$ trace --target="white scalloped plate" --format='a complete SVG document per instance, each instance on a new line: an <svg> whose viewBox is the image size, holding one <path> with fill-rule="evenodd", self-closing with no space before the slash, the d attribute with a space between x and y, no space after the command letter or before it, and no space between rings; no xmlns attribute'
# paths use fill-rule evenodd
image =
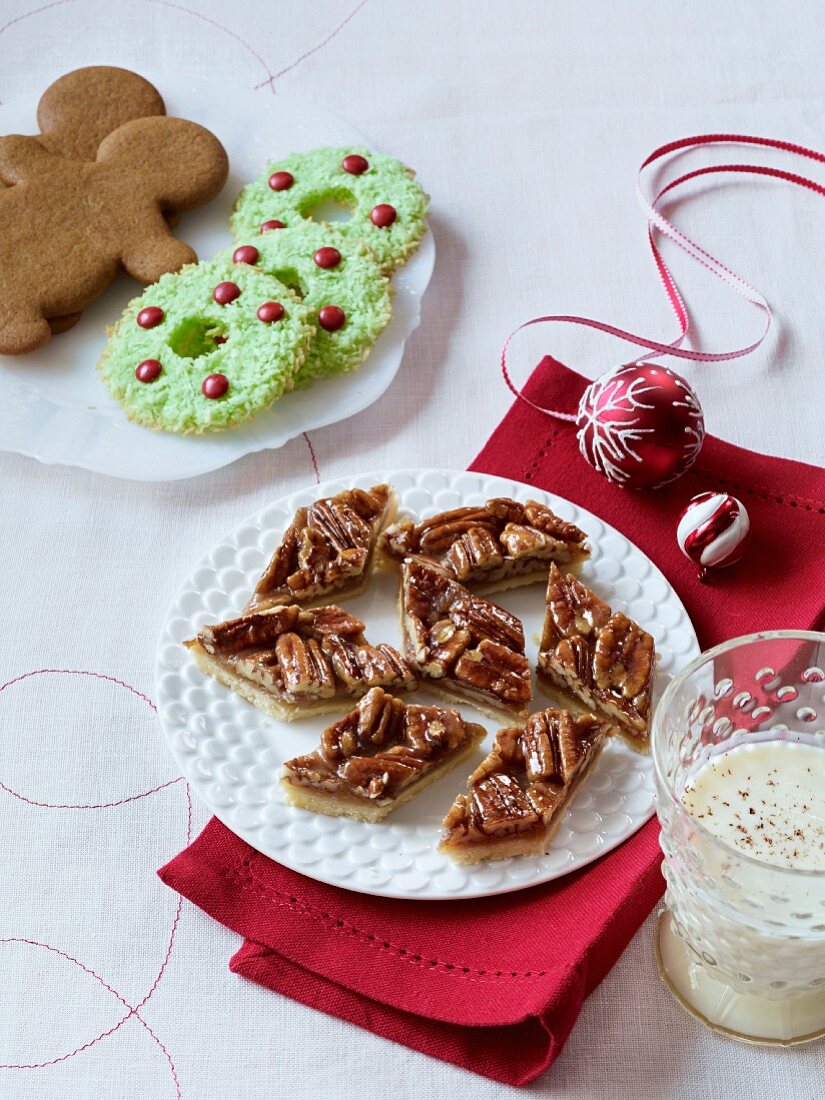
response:
<svg viewBox="0 0 825 1100"><path fill-rule="evenodd" d="M424 900L471 898L512 891L557 878L590 862L628 838L653 815L654 797L651 759L612 739L573 801L547 855L482 864L475 868L460 867L436 851L442 817L483 754L452 771L379 825L318 815L286 805L279 786L280 765L288 758L314 749L330 716L285 724L270 718L200 672L181 644L202 625L238 614L297 508L356 484L365 487L387 480L397 489L401 508L422 517L444 509L481 503L494 496L538 499L589 534L594 554L582 569L582 579L616 608L626 611L654 635L660 656L659 677L667 678L700 652L694 631L678 596L655 565L625 537L584 509L530 486L483 474L432 469L386 471L327 482L285 497L244 521L209 552L182 586L162 630L157 652L155 694L164 735L185 777L214 814L258 851L312 878L352 890L382 896ZM378 573L366 594L343 603L366 622L368 639L400 644L396 575ZM534 664L544 611L543 586L535 585L494 596L524 622L528 656ZM482 722L490 732L483 751L489 747L496 724L467 707L460 708L470 719ZM533 709L551 705L552 699L537 690Z"/></svg>
<svg viewBox="0 0 825 1100"><path fill-rule="evenodd" d="M393 275L393 319L375 343L369 358L357 373L323 382L286 396L237 430L186 437L147 429L128 421L97 375L96 366L106 341L106 332L141 287L123 274L85 312L75 328L54 338L46 347L23 356L0 356L0 449L132 480L167 481L199 475L227 465L248 453L281 446L299 434L343 420L365 409L383 394L399 370L406 340L420 323L420 304L434 268L435 245L430 231L408 264ZM169 113L201 123L220 137L230 157L230 177L220 196L205 207L183 216L176 232L205 259L231 243L228 215L242 184L258 175L267 162L286 153L325 145L372 144L363 134L339 117L295 97L223 84L217 90L212 84L146 73L161 91ZM36 133L36 96L0 106L0 133Z"/></svg>

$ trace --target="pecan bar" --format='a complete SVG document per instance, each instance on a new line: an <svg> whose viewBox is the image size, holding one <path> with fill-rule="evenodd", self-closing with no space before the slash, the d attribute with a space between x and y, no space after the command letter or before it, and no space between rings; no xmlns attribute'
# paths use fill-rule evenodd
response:
<svg viewBox="0 0 825 1100"><path fill-rule="evenodd" d="M433 706L408 705L375 686L361 700L356 709L323 731L319 749L286 762L281 783L288 803L315 812L373 822L382 819L469 756L486 734L484 727L466 722L458 712Z"/></svg>
<svg viewBox="0 0 825 1100"><path fill-rule="evenodd" d="M443 838L438 849L457 861L468 864L525 855L540 855L546 852L573 794L597 759L612 728L609 723L590 715L575 717L563 710L549 709L531 716L524 727L502 729L498 733L492 750L468 780L468 793L458 796L443 822Z"/></svg>
<svg viewBox="0 0 825 1100"><path fill-rule="evenodd" d="M363 590L372 570L377 539L383 528L392 518L396 509L395 493L389 485L381 484L366 490L354 488L299 509L258 583L245 611L251 611L287 604L316 605L334 593L337 597L358 595Z"/></svg>
<svg viewBox="0 0 825 1100"><path fill-rule="evenodd" d="M203 627L194 639L185 642L200 669L259 708L284 721L333 711L377 686L400 690L412 690L417 682L409 666L394 648L385 644L371 645L364 636L364 623L333 604L312 610L293 605L246 614L239 618Z"/></svg>
<svg viewBox="0 0 825 1100"><path fill-rule="evenodd" d="M379 553L382 565L396 565L410 555L440 567L454 579L476 592L485 593L533 583L546 578L551 561L569 564L590 556L585 533L576 526L561 519L550 508L531 500L524 503L508 498L495 498L481 506L460 508L440 513L420 523L406 517L388 526L379 539Z"/></svg>
<svg viewBox="0 0 825 1100"><path fill-rule="evenodd" d="M401 591L402 626L406 659L425 681L427 689L450 700L469 702L478 709L493 716L526 717L532 696L529 664L526 657L523 627L517 618L497 605L474 594L440 570L420 560L412 558L403 563Z"/></svg>
<svg viewBox="0 0 825 1100"><path fill-rule="evenodd" d="M547 608L537 666L539 676L549 684L557 695L570 696L615 722L620 732L633 747L645 750L648 744L653 679L655 670L655 647L653 637L622 612L613 612L609 605L573 576L563 574L555 565L551 567L546 596Z"/></svg>

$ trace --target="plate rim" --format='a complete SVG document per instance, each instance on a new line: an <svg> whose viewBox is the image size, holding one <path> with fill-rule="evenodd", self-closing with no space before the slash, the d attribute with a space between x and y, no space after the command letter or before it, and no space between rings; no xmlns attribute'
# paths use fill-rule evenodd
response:
<svg viewBox="0 0 825 1100"><path fill-rule="evenodd" d="M162 649L175 640L167 637L169 624L176 616L176 606L183 591L194 587L194 577L201 568L209 567L209 560L219 547L228 543L236 532L246 527L257 527L263 531L261 519L268 510L300 494L311 494L319 498L341 490L341 486L356 486L363 482L381 483L403 474L421 477L428 474L445 475L448 479L464 475L476 475L570 504L598 520L605 527L605 536L615 535L635 548L667 585L671 598L682 612L693 639L691 650L677 659L686 663L701 651L693 623L677 591L655 562L631 539L590 509L558 494L516 479L479 470L422 466L397 466L328 478L319 484L300 486L263 505L239 521L216 540L188 571L177 587L175 594L165 613L156 644L153 678L153 690L163 739L185 781L193 787L172 743L172 730L164 719L164 708L170 701L160 689L160 678L169 668L163 664ZM627 841L649 822L656 813L651 759L648 779L654 796L649 811L639 811L637 824L628 832L605 843L593 854L574 866L521 883L508 883L501 887L483 888L469 893L417 896L413 893L398 893L391 890L374 889L360 883L347 884L315 872L314 866L292 866L281 859L263 852L248 838L241 835L219 810L208 804L197 787L192 788L207 810L259 854L310 879L341 889L374 897L417 902L461 902L518 892L564 879L568 874L583 870Z"/></svg>

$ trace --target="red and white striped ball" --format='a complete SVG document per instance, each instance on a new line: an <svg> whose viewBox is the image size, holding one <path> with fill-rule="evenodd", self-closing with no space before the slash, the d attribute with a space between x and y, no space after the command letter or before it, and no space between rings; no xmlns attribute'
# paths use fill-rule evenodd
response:
<svg viewBox="0 0 825 1100"><path fill-rule="evenodd" d="M750 529L749 517L745 506L734 496L722 493L706 492L693 497L680 516L676 535L679 547L686 556L698 566L700 579L704 579L707 570L722 568L733 564L741 558Z"/></svg>

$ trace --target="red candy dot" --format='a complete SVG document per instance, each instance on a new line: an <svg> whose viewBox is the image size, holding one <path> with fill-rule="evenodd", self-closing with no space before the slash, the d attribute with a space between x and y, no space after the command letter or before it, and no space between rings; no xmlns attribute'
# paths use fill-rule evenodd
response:
<svg viewBox="0 0 825 1100"><path fill-rule="evenodd" d="M136 320L138 325L144 329L148 329L154 327L163 321L165 315L163 310L160 307L150 306L142 309L138 312Z"/></svg>
<svg viewBox="0 0 825 1100"><path fill-rule="evenodd" d="M218 373L207 376L202 383L202 391L205 397L212 399L217 399L224 395L228 390L229 386L229 382L225 375Z"/></svg>
<svg viewBox="0 0 825 1100"><path fill-rule="evenodd" d="M267 231L286 228L286 224L277 219L271 219L261 223L260 232L262 234Z"/></svg>
<svg viewBox="0 0 825 1100"><path fill-rule="evenodd" d="M243 245L236 249L233 255L233 262L238 263L243 263L253 265L258 261L259 253L255 247L250 245Z"/></svg>
<svg viewBox="0 0 825 1100"><path fill-rule="evenodd" d="M379 204L371 211L370 218L374 225L378 227L389 227L396 219L397 213L394 207L388 204Z"/></svg>
<svg viewBox="0 0 825 1100"><path fill-rule="evenodd" d="M268 182L270 188L275 191L282 191L291 188L294 182L294 178L292 174L286 171L277 171L270 176Z"/></svg>
<svg viewBox="0 0 825 1100"><path fill-rule="evenodd" d="M335 247L322 247L315 252L314 257L314 261L317 266L326 269L337 266L341 261L341 254Z"/></svg>
<svg viewBox="0 0 825 1100"><path fill-rule="evenodd" d="M227 337L223 335L218 335L214 337L214 343L217 345L224 345L227 341Z"/></svg>
<svg viewBox="0 0 825 1100"><path fill-rule="evenodd" d="M160 375L162 371L162 366L160 362L154 359L148 359L141 362L135 370L135 377L140 381L144 383L150 383L156 380Z"/></svg>
<svg viewBox="0 0 825 1100"><path fill-rule="evenodd" d="M213 291L213 298L216 303L223 305L229 304L240 296L241 291L236 283L230 281L226 281L218 284Z"/></svg>
<svg viewBox="0 0 825 1100"><path fill-rule="evenodd" d="M323 306L319 313L318 318L320 326L327 331L336 331L342 327L346 318L344 311L337 306L333 305Z"/></svg>
<svg viewBox="0 0 825 1100"><path fill-rule="evenodd" d="M354 175L361 175L370 167L367 161L363 156L356 154L351 154L344 157L341 163L342 168L347 172Z"/></svg>
<svg viewBox="0 0 825 1100"><path fill-rule="evenodd" d="M274 301L268 301L261 304L257 311L257 316L259 320L265 323L271 323L276 322L284 316L285 309L281 303Z"/></svg>

